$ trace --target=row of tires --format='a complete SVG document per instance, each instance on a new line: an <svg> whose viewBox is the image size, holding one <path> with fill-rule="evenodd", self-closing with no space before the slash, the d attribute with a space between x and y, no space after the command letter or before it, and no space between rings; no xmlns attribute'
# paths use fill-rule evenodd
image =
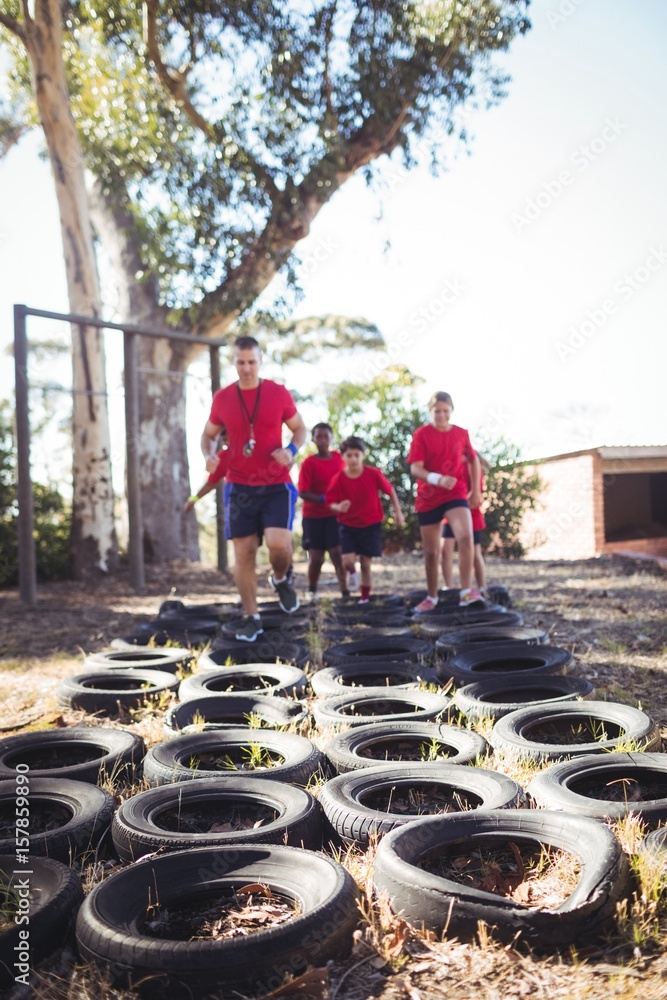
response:
<svg viewBox="0 0 667 1000"><path fill-rule="evenodd" d="M424 706L410 700L427 694L445 701L436 718L453 704L446 697L405 687L425 672L423 648L397 649L405 658L392 661L383 640L409 640L409 636L373 635L354 651L322 670L324 683L348 682L357 689L341 696L334 725L355 725L326 744L326 758L308 741L294 734L232 728L190 733L162 742L143 758L143 747L136 747L123 762L109 754L103 770L137 774L142 757L145 776L155 787L133 796L116 811L107 803L91 807L103 822L77 837L87 850L94 848L109 812L116 854L128 861L157 850L170 852L114 874L89 893L76 919L80 954L107 966L117 982L131 986L150 975L143 991L163 996L164 982L190 993L230 986L263 993L282 984L285 972L298 973L308 964L320 964L348 949L356 920L356 888L348 873L329 858L309 852L331 837L362 844L381 836L372 880L409 922L440 934L446 925L455 934L474 933L480 918L509 940L519 934L536 945L565 943L602 929L628 888L627 867L615 837L599 823L572 815L577 810L567 795L595 801L597 789L624 780L633 768L638 782L658 789L645 813L651 826L661 821L662 754L607 754L564 762L573 773L550 783L566 789L566 804L551 803L533 782L525 791L510 779L476 765L487 750L485 741L469 731L427 721L402 722L399 702L421 711ZM431 870L429 858L460 852L462 843L508 838L527 847L546 844L576 854L583 867L576 890L557 911L534 911L502 897L469 889L455 878ZM275 885L299 910L286 924L250 935L240 947L230 940L178 942L153 934L145 915L147 897L173 909L185 900L209 900L213 886L226 897L239 883ZM446 641L455 629L443 628L436 642L436 678L442 681L458 656L470 654L484 679L476 684L501 684L500 706L507 706L508 680L520 694L534 666L523 659L528 644L513 653L508 636L498 637L490 660L488 644L476 641L473 649L448 651ZM650 748L658 739L651 719L625 706L610 706L626 712L609 717L609 703L599 703L606 731L612 724ZM219 690L205 696L193 695L174 710L201 702L227 702L225 727L231 725L231 701L298 706L288 684L282 696ZM555 659L556 666L530 678L535 685L576 679L564 676L572 658ZM303 787L313 773L325 774L330 763L340 774L322 785L318 803ZM581 706L529 705L542 726L550 710L576 712ZM425 756L425 763L378 763L393 752ZM195 677L222 673L227 689L234 667L221 668L228 655ZM620 815L629 803L601 802L602 815ZM11 745L9 768L32 751ZM237 773L244 752L254 754L253 770ZM40 753L33 748L31 783L37 787ZM530 655L549 653L543 639L533 637ZM664 831L655 831L646 845L664 846ZM457 810L446 816L416 815L434 808ZM98 778L99 759L71 765L86 767ZM374 677L382 677L394 690L373 687ZM571 746L555 745L556 756L570 755ZM224 799L230 819L221 821L220 804ZM582 711L588 720L597 703L589 702ZM197 711L186 724L202 728ZM495 661L500 677L488 679ZM0 775L6 748L0 744ZM82 729L94 738L101 729ZM505 713L493 728L497 735ZM587 753L586 743L573 751ZM526 809L534 801L542 810Z"/></svg>

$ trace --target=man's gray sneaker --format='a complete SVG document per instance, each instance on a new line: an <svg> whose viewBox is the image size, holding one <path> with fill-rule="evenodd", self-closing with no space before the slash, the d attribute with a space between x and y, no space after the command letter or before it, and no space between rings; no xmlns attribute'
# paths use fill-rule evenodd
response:
<svg viewBox="0 0 667 1000"><path fill-rule="evenodd" d="M235 634L235 639L250 642L254 642L258 636L264 633L260 619L256 619L251 616L245 616Z"/></svg>
<svg viewBox="0 0 667 1000"><path fill-rule="evenodd" d="M275 582L273 575L269 576L269 582L278 595L279 605L284 612L290 614L296 611L300 606L300 602L296 591L289 581L288 578L279 583Z"/></svg>

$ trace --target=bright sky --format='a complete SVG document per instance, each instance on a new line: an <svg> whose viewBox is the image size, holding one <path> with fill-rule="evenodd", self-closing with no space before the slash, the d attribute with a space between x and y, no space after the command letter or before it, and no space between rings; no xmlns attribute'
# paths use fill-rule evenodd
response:
<svg viewBox="0 0 667 1000"><path fill-rule="evenodd" d="M507 97L498 107L469 117L472 142L451 159L449 172L434 180L425 165L407 175L398 165L387 164L381 221L377 221L379 201L360 178L347 183L315 221L311 235L302 244L304 299L297 314L337 313L365 317L378 325L396 359L424 378L423 398L437 388L451 392L456 406L454 420L474 432L505 433L530 458L598 445L666 444L665 384L667 380L667 200L663 194L667 151L667 75L664 70L667 5L656 0L535 0L532 7L533 30L514 43L505 63L512 76ZM0 352L12 341L12 303L67 311L57 216L49 167L38 159L35 137L24 140L0 166ZM337 367L328 358L319 371L292 370L287 383L298 390L331 378ZM339 377L369 378L368 364L345 359L338 366ZM0 365L0 397L10 396L14 367L5 359ZM196 439L202 423L195 404L190 413ZM49 333L47 327L31 320L30 334ZM201 384L195 394L206 407L207 387Z"/></svg>

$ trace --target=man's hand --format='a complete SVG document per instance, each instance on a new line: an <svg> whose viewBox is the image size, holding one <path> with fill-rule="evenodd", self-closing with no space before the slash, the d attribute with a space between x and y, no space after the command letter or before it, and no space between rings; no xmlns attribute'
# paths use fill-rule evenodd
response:
<svg viewBox="0 0 667 1000"><path fill-rule="evenodd" d="M293 464L294 458L291 452L285 448L278 448L271 453L272 458L281 465L290 466Z"/></svg>
<svg viewBox="0 0 667 1000"><path fill-rule="evenodd" d="M219 465L220 460L217 455L212 455L207 458L205 465L207 472L210 474L214 473L217 469Z"/></svg>
<svg viewBox="0 0 667 1000"><path fill-rule="evenodd" d="M336 513L345 513L349 510L351 506L351 502L348 498L344 500L336 503L330 503L328 507Z"/></svg>

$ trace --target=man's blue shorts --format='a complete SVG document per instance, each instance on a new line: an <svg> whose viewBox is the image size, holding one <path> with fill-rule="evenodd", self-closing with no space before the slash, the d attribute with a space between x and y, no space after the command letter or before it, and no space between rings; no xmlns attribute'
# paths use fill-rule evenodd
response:
<svg viewBox="0 0 667 1000"><path fill-rule="evenodd" d="M324 552L330 552L332 548L340 547L339 525L336 516L319 518L303 517L302 522L303 533L302 545L305 550L311 549Z"/></svg>
<svg viewBox="0 0 667 1000"><path fill-rule="evenodd" d="M340 535L342 554L353 553L370 557L378 557L382 555L382 521L368 526L358 527L352 527L340 524Z"/></svg>
<svg viewBox="0 0 667 1000"><path fill-rule="evenodd" d="M292 529L298 492L293 482L263 486L251 486L235 483L227 483L224 488L225 528L227 538L231 539L263 534L266 529L271 527Z"/></svg>

